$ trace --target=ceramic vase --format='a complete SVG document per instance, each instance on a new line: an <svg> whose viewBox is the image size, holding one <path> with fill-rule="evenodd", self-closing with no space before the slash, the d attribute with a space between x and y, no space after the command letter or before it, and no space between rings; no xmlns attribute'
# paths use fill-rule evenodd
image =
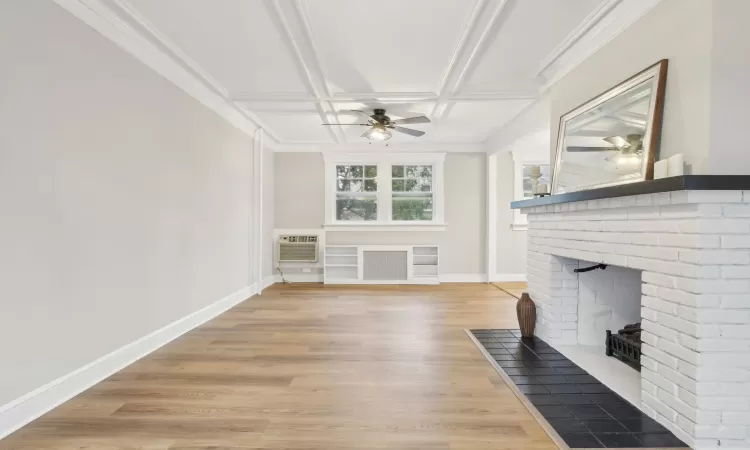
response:
<svg viewBox="0 0 750 450"><path fill-rule="evenodd" d="M518 301L516 306L519 325L521 331L522 337L527 338L533 337L536 320L536 307L534 303L531 299L528 293L524 292Z"/></svg>

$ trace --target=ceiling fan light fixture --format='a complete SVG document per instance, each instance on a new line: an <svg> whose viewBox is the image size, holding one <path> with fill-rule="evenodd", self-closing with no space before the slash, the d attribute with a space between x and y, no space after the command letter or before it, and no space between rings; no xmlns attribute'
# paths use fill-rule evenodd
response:
<svg viewBox="0 0 750 450"><path fill-rule="evenodd" d="M392 137L392 133L384 128L374 127L365 133L365 137L372 141L384 141L389 139Z"/></svg>

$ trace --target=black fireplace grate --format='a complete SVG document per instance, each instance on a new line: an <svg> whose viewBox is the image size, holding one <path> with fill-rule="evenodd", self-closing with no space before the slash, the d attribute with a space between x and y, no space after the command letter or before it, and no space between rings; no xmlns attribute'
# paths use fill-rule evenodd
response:
<svg viewBox="0 0 750 450"><path fill-rule="evenodd" d="M616 357L636 370L641 371L641 344L632 340L622 334L613 334L610 330L606 330L606 355Z"/></svg>

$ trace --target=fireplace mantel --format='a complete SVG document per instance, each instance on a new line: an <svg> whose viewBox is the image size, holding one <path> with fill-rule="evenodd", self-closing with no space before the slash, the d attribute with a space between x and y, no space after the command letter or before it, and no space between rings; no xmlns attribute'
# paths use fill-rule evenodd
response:
<svg viewBox="0 0 750 450"><path fill-rule="evenodd" d="M568 193L511 202L511 208L516 209L548 205L601 199L686 190L704 191L729 190L750 190L750 175L685 175L660 179Z"/></svg>

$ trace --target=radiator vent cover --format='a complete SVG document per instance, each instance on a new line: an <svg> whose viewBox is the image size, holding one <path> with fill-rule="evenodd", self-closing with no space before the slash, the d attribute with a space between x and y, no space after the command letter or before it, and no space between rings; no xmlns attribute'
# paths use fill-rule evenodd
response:
<svg viewBox="0 0 750 450"><path fill-rule="evenodd" d="M407 280L407 251L366 251L363 251L363 280Z"/></svg>
<svg viewBox="0 0 750 450"><path fill-rule="evenodd" d="M277 251L278 262L318 262L318 236L279 236Z"/></svg>

